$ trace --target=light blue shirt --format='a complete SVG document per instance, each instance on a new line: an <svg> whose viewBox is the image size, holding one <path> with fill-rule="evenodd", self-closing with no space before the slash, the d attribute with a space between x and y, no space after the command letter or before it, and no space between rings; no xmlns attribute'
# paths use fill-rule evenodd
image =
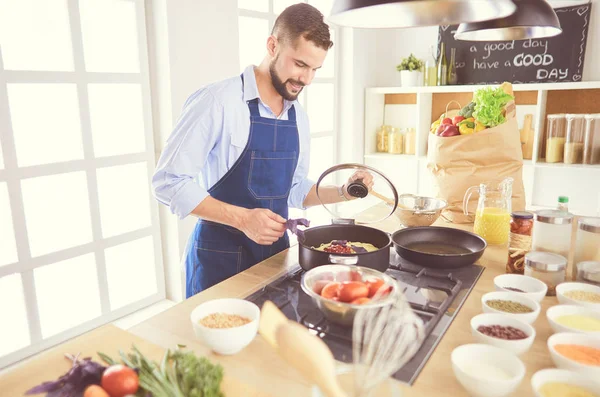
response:
<svg viewBox="0 0 600 397"><path fill-rule="evenodd" d="M159 159L152 181L154 196L182 220L209 195L208 190L227 173L241 155L248 141L250 128L250 114L247 101L258 98L260 116L267 118L277 118L272 111L260 98L254 72L254 66L250 65L243 71L244 81L243 86L239 75L207 86L197 91L189 97ZM307 115L298 102L284 100L284 108L278 119L287 120L287 112L292 104L295 107L300 146L298 163L293 178L288 203L290 207L303 208L303 201L315 182L307 179L310 155L310 133Z"/></svg>

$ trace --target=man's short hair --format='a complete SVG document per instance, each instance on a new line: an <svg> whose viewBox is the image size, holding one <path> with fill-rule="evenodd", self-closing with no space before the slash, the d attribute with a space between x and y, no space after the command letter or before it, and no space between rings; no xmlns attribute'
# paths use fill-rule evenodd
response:
<svg viewBox="0 0 600 397"><path fill-rule="evenodd" d="M327 50L333 46L330 36L329 27L324 21L323 15L317 8L305 3L299 3L288 7L279 15L274 24L272 34L279 40L287 44L295 45L296 40L300 37L312 42L318 47Z"/></svg>

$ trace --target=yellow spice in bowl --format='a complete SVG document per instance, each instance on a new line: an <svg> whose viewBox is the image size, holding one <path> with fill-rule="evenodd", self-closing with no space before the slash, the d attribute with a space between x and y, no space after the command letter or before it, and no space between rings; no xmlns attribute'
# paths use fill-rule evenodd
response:
<svg viewBox="0 0 600 397"><path fill-rule="evenodd" d="M251 322L252 320L242 316L235 314L217 313L213 313L204 317L199 321L200 325L204 326L208 328L218 328L216 329L230 328L242 326Z"/></svg>
<svg viewBox="0 0 600 397"><path fill-rule="evenodd" d="M559 382L547 382L540 387L538 391L544 397L600 397L596 395L584 388L577 386L565 383Z"/></svg>
<svg viewBox="0 0 600 397"><path fill-rule="evenodd" d="M596 318L590 316L578 315L564 315L559 317L554 320L559 324L571 328L583 331L600 331L600 320Z"/></svg>

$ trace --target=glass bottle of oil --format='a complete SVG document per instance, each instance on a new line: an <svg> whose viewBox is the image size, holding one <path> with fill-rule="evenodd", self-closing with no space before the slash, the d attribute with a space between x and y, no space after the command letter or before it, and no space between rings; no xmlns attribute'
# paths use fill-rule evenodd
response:
<svg viewBox="0 0 600 397"><path fill-rule="evenodd" d="M434 47L430 45L430 54L425 63L425 71L424 82L426 86L437 86L437 63L434 51Z"/></svg>
<svg viewBox="0 0 600 397"><path fill-rule="evenodd" d="M451 55L450 62L448 66L448 73L447 84L452 85L456 85L458 80L457 76L456 63L456 48L451 48Z"/></svg>
<svg viewBox="0 0 600 397"><path fill-rule="evenodd" d="M441 41L440 49L440 53L438 57L437 70L437 85L442 86L447 85L447 74L448 62L445 53L445 43Z"/></svg>

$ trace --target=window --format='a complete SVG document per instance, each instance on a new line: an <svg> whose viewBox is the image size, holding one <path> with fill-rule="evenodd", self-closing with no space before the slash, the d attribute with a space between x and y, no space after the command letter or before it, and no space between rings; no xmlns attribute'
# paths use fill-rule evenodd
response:
<svg viewBox="0 0 600 397"><path fill-rule="evenodd" d="M149 81L145 40L145 13L143 0L82 0L76 1L0 0L0 167L0 317L5 325L0 331L0 368L95 327L113 320L164 298L157 204L151 198L149 181L154 168L154 149L150 112Z"/></svg>
<svg viewBox="0 0 600 397"><path fill-rule="evenodd" d="M310 86L306 87L298 99L308 115L311 129L311 154L309 178L316 181L319 176L328 168L336 163L336 142L337 138L336 123L336 81L337 55L336 32L334 26L330 25L330 30L334 45L329 51L323 66L316 74ZM241 72L250 64L258 65L262 60L266 51L266 40L271 31L276 18L286 7L300 2L296 0L238 0L239 38L240 68ZM313 225L330 223L331 215L323 208L319 206L305 211L290 208L290 217L308 217ZM331 11L333 0L309 0L308 3L316 7L327 17Z"/></svg>

